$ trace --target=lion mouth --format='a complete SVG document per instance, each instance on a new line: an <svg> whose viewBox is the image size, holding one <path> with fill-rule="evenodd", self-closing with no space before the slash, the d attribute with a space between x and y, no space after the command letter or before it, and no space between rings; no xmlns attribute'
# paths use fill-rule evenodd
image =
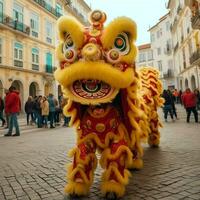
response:
<svg viewBox="0 0 200 200"><path fill-rule="evenodd" d="M73 94L79 97L85 98L88 99L99 99L104 98L110 95L114 92L114 88L113 88L108 84L102 81L98 80L93 80L91 79L87 80L83 79L85 80L78 80L74 82L73 83L71 86L71 90Z"/></svg>

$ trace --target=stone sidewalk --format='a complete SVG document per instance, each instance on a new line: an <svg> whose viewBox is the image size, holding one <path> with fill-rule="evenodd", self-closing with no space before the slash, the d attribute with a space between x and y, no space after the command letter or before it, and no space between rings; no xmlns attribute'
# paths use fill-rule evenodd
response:
<svg viewBox="0 0 200 200"><path fill-rule="evenodd" d="M75 142L75 135L73 129L69 128L61 128L57 129L44 131L26 132L19 137L0 137L0 200L63 200L63 190L65 183L65 174L66 176L65 166L71 161L67 156L67 151L72 148ZM193 123L194 119L191 119L191 123L187 124L185 121L185 112L179 105L178 112L180 120L173 122L163 123L164 127L161 130L161 141L160 148L150 149L148 145L144 145L144 168L139 171L132 172L132 177L128 186L126 194L123 200L151 200L155 199L162 200L174 200L183 199L188 200L193 199L200 200L200 124ZM80 198L83 200L89 199L96 200L102 199L99 188L100 185L101 169L97 167L94 183L92 186L90 196L86 198Z"/></svg>

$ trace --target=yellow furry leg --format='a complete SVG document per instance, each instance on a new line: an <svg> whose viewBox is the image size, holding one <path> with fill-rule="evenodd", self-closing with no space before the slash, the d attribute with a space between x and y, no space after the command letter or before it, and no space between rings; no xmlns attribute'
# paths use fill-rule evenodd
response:
<svg viewBox="0 0 200 200"><path fill-rule="evenodd" d="M143 167L143 160L140 158L136 158L138 159L133 159L133 160L130 166L129 165L129 169L142 169Z"/></svg>
<svg viewBox="0 0 200 200"><path fill-rule="evenodd" d="M114 192L117 196L119 198L123 196L125 192L125 187L124 185L114 181L106 181L108 182L103 182L101 186L101 190L103 195L105 196L106 194L110 192Z"/></svg>
<svg viewBox="0 0 200 200"><path fill-rule="evenodd" d="M74 194L78 196L87 196L89 194L89 190L90 186L84 183L69 182L65 187L64 192L67 194L74 195Z"/></svg>
<svg viewBox="0 0 200 200"><path fill-rule="evenodd" d="M158 147L160 142L160 138L159 135L153 134L149 136L148 140L148 144L152 147Z"/></svg>

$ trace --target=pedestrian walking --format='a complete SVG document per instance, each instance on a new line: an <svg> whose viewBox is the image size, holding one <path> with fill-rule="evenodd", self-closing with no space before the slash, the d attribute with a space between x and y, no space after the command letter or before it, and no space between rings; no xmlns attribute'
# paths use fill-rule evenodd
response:
<svg viewBox="0 0 200 200"><path fill-rule="evenodd" d="M49 116L50 124L50 128L55 128L54 123L54 119L55 115L54 117L55 113L55 104L54 95L50 93L48 98L49 108Z"/></svg>
<svg viewBox="0 0 200 200"><path fill-rule="evenodd" d="M34 121L33 110L33 108L34 104L32 96L29 96L28 99L25 104L25 108L27 123L28 126L29 124L29 119L31 115L31 126Z"/></svg>
<svg viewBox="0 0 200 200"><path fill-rule="evenodd" d="M5 94L4 103L5 101L4 105L5 103L5 111L4 109L6 120L6 125L5 129L7 129L9 125L9 113L8 109L9 109L7 102L8 102L8 97L9 91L10 90L6 89L4 90Z"/></svg>
<svg viewBox="0 0 200 200"><path fill-rule="evenodd" d="M183 93L182 97L182 101L187 113L187 120L186 120L188 124L190 122L190 118L191 112L193 112L196 124L197 122L198 124L198 114L196 108L197 101L196 96L193 92L191 92L190 88L187 88L185 92Z"/></svg>
<svg viewBox="0 0 200 200"><path fill-rule="evenodd" d="M2 97L0 95L0 119L2 122L2 128L4 126L6 121L5 120L3 116L4 108L4 101Z"/></svg>
<svg viewBox="0 0 200 200"><path fill-rule="evenodd" d="M20 132L19 128L18 121L17 117L21 109L21 103L19 95L19 91L16 91L16 88L13 86L12 85L9 89L9 93L7 97L7 104L9 116L9 124L8 129L9 127L8 133L3 136L10 136L12 135L13 127L15 127L16 131L16 133L12 136L20 136Z"/></svg>
<svg viewBox="0 0 200 200"><path fill-rule="evenodd" d="M168 112L170 115L173 122L174 120L173 115L172 104L173 100L171 96L167 90L164 90L162 96L164 99L165 100L163 109L165 122L167 122Z"/></svg>
<svg viewBox="0 0 200 200"><path fill-rule="evenodd" d="M42 123L46 129L48 126L48 122L49 108L49 104L47 98L44 96L41 101L41 105L40 103L41 107L42 112L41 110L42 114Z"/></svg>

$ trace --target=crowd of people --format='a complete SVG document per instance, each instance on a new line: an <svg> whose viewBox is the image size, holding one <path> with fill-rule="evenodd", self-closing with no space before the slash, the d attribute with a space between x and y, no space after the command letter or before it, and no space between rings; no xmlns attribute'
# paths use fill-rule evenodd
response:
<svg viewBox="0 0 200 200"><path fill-rule="evenodd" d="M48 97L44 96L34 96L36 97L29 96L24 106L24 110L26 114L26 119L27 125L35 125L39 128L54 128L62 123L60 118L63 118L63 126L68 127L70 119L69 117L63 116L62 112L63 108L67 103L67 100L61 94L57 100L53 94L49 93ZM9 90L5 90L5 97L0 97L0 119L2 122L2 126L9 131L3 136L20 136L20 131L17 117L21 111L21 103L19 93L14 86L10 86ZM15 134L12 134L14 126L16 131Z"/></svg>
<svg viewBox="0 0 200 200"><path fill-rule="evenodd" d="M180 91L177 91L177 89L174 89L173 91L169 89L167 90L163 90L162 96L165 100L163 108L165 122L167 122L168 113L170 116L172 121L174 122L176 117L176 119L178 119L175 105L179 103L185 108L187 116L186 121L188 124L190 121L190 117L192 112L194 115L195 122L198 123L198 112L200 109L200 93L198 89L195 89L193 93L190 89L191 88L187 88L183 93L180 89Z"/></svg>

